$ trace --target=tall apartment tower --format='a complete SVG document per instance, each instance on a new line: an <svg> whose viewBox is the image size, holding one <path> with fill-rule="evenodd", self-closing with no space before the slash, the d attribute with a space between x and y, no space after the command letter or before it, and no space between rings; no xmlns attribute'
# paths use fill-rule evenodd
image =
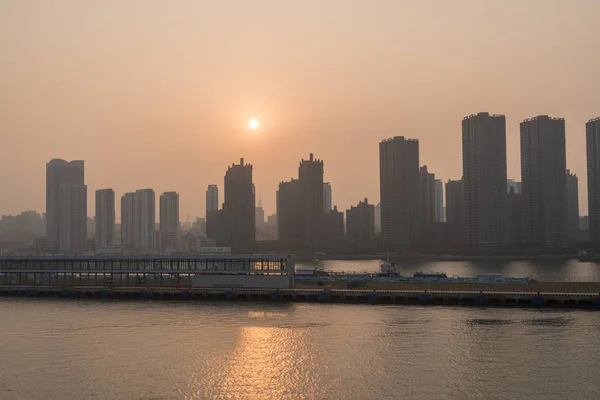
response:
<svg viewBox="0 0 600 400"><path fill-rule="evenodd" d="M543 115L523 121L520 125L522 191L523 222L522 239L524 244L541 246L558 244L564 242L567 237L567 201L566 166L565 121L561 118L553 118Z"/></svg>
<svg viewBox="0 0 600 400"><path fill-rule="evenodd" d="M435 183L435 222L445 222L444 199L444 193L443 186L444 186L442 181L436 178Z"/></svg>
<svg viewBox="0 0 600 400"><path fill-rule="evenodd" d="M77 254L85 250L87 238L87 186L83 185L73 185L68 184L60 186L59 199L60 208L59 212L60 228L60 235L59 240L61 253Z"/></svg>
<svg viewBox="0 0 600 400"><path fill-rule="evenodd" d="M212 185L209 185L206 191L206 212L215 211L219 209L218 190L218 186L214 184L210 184Z"/></svg>
<svg viewBox="0 0 600 400"><path fill-rule="evenodd" d="M279 189L277 193L277 211L278 233L279 240L288 247L295 248L300 245L302 236L299 230L300 224L299 187L299 183L298 179L292 179L289 181L279 183Z"/></svg>
<svg viewBox="0 0 600 400"><path fill-rule="evenodd" d="M78 242L85 243L85 239L86 235L85 226L87 215L87 205L70 203L72 207L78 208L80 212L68 212L68 216L74 218L79 218L80 213L84 211L83 221L61 221L61 209L67 212L67 207L61 207L61 187L66 185L79 186L84 186L84 161L78 160L68 162L61 159L54 159L46 164L46 242L49 250L56 252L70 248L70 244L65 243L61 245L61 225L74 227L83 224L84 228L82 237L75 239L73 236L76 232L71 232L62 236L67 237ZM68 194L75 196L75 189ZM74 197L70 200L77 200ZM67 217L66 213L63 217Z"/></svg>
<svg viewBox="0 0 600 400"><path fill-rule="evenodd" d="M302 232L303 244L306 249L313 250L320 246L324 237L324 199L323 188L324 164L322 160L315 159L311 152L308 160L301 160L299 167L299 200L301 224L299 228Z"/></svg>
<svg viewBox="0 0 600 400"><path fill-rule="evenodd" d="M600 244L600 117L589 120L586 124L586 143L587 165L588 201L588 224L590 236L590 240L596 245Z"/></svg>
<svg viewBox="0 0 600 400"><path fill-rule="evenodd" d="M175 250L177 247L177 243L179 231L179 194L173 191L171 192L166 192L161 195L159 201L160 205L159 218L159 251L162 254L170 250Z"/></svg>
<svg viewBox="0 0 600 400"><path fill-rule="evenodd" d="M222 223L221 228L222 243L231 247L233 253L251 253L253 249L255 241L255 197L253 191L252 175L253 169L252 164L245 164L243 157L238 165L234 164L229 167L225 175L224 184L224 201L221 219Z"/></svg>
<svg viewBox="0 0 600 400"><path fill-rule="evenodd" d="M151 189L140 189L135 192L133 199L133 250L142 254L152 254L155 250L155 238L156 234L155 223L155 192Z"/></svg>
<svg viewBox="0 0 600 400"><path fill-rule="evenodd" d="M115 192L111 189L102 189L95 192L95 245L96 249L110 248L114 247L115 214Z"/></svg>
<svg viewBox="0 0 600 400"><path fill-rule="evenodd" d="M578 186L578 178L576 174L572 174L568 168L566 174L567 198L567 227L569 235L574 235L579 233L579 209Z"/></svg>
<svg viewBox="0 0 600 400"><path fill-rule="evenodd" d="M448 180L445 186L446 222L449 234L448 238L452 240L455 245L462 245L465 241L466 237L465 214L464 200L463 181L462 180Z"/></svg>
<svg viewBox="0 0 600 400"><path fill-rule="evenodd" d="M506 138L506 123L504 115L490 115L487 111L465 117L462 122L463 180L462 178L465 213L466 243L471 251L493 251L504 247L507 242L506 211L507 189Z"/></svg>
<svg viewBox="0 0 600 400"><path fill-rule="evenodd" d="M133 250L134 242L134 211L134 201L135 193L125 193L121 198L121 222L120 226L121 232L121 246L122 246L128 249Z"/></svg>
<svg viewBox="0 0 600 400"><path fill-rule="evenodd" d="M436 213L435 202L435 174L429 172L426 165L420 168L420 193L421 197L420 201L422 222L425 224L432 224L435 220Z"/></svg>
<svg viewBox="0 0 600 400"><path fill-rule="evenodd" d="M324 184L323 182L323 206L324 206L323 210L324 212L328 212L332 210L332 190L331 185L329 182L325 182Z"/></svg>
<svg viewBox="0 0 600 400"><path fill-rule="evenodd" d="M366 197L363 202L359 202L357 206L351 206L351 208L346 211L346 237L355 243L358 248L362 250L372 250L376 247L375 226L375 206L368 203L368 199Z"/></svg>
<svg viewBox="0 0 600 400"><path fill-rule="evenodd" d="M386 246L398 249L405 249L418 242L421 221L420 202L419 144L418 140L396 136L396 137L384 140L379 145L380 169L381 226L383 242Z"/></svg>

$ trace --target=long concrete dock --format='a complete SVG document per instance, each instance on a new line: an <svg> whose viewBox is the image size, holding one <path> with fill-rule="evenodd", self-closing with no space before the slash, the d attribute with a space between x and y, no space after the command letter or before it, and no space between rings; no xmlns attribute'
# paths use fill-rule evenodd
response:
<svg viewBox="0 0 600 400"><path fill-rule="evenodd" d="M114 299L152 299L258 301L290 302L341 303L388 304L448 305L497 306L552 307L570 307L594 309L600 310L600 293L567 293L478 291L385 290L337 289L287 289L211 288L123 286L108 287L104 286L64 286L0 285L0 296L83 298Z"/></svg>

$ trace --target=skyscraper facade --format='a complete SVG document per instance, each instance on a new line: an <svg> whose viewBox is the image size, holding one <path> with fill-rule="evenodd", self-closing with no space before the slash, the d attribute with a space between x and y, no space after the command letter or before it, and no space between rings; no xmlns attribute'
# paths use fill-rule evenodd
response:
<svg viewBox="0 0 600 400"><path fill-rule="evenodd" d="M218 186L214 184L210 184L212 185L209 185L206 191L206 212L215 211L219 209L218 190Z"/></svg>
<svg viewBox="0 0 600 400"><path fill-rule="evenodd" d="M435 181L435 222L445 222L444 198L443 184L441 180L437 179Z"/></svg>
<svg viewBox="0 0 600 400"><path fill-rule="evenodd" d="M507 186L506 143L506 123L504 115L493 115L484 112L464 117L462 125L463 176L462 181L464 200L466 243L471 251L493 251L503 248L507 241L506 216Z"/></svg>
<svg viewBox="0 0 600 400"><path fill-rule="evenodd" d="M587 166L588 200L588 224L590 239L595 245L600 244L600 117L588 121L586 124L586 144Z"/></svg>
<svg viewBox="0 0 600 400"><path fill-rule="evenodd" d="M374 249L376 245L375 232L375 209L374 205L368 203L368 199L365 198L364 201L359 202L357 206L353 206L346 211L346 238L354 243L361 251Z"/></svg>
<svg viewBox="0 0 600 400"><path fill-rule="evenodd" d="M567 190L567 227L569 235L574 235L579 233L579 210L578 187L578 178L576 174L572 174L567 168L566 182Z"/></svg>
<svg viewBox="0 0 600 400"><path fill-rule="evenodd" d="M80 253L86 249L87 237L87 186L81 185L64 184L60 186L59 200L60 208L59 212L60 230L59 240L61 253L75 254Z"/></svg>
<svg viewBox="0 0 600 400"><path fill-rule="evenodd" d="M134 203L135 193L125 193L121 198L121 221L120 225L121 233L121 240L120 244L127 249L133 250L134 246Z"/></svg>
<svg viewBox="0 0 600 400"><path fill-rule="evenodd" d="M420 168L420 192L421 216L423 224L432 224L435 220L436 213L435 200L435 175L429 172L426 165Z"/></svg>
<svg viewBox="0 0 600 400"><path fill-rule="evenodd" d="M179 230L180 229L179 216L179 193L172 191L170 192L166 192L161 195L159 201L160 205L159 218L159 250L161 254L174 251L177 247Z"/></svg>
<svg viewBox="0 0 600 400"><path fill-rule="evenodd" d="M379 148L380 164L380 187L382 235L385 246L401 250L411 246L418 242L421 219L420 204L419 141L397 136L380 142Z"/></svg>
<svg viewBox="0 0 600 400"><path fill-rule="evenodd" d="M61 225L67 221L60 222L61 205L60 201L61 195L61 186L65 185L84 186L84 161L78 160L68 162L61 159L54 159L46 164L46 242L49 250L56 252L60 251L61 247L66 249L67 243L61 246L60 242L61 236ZM83 205L78 205L72 204L73 207L79 208L83 211ZM77 225L77 221L72 221L66 225ZM83 238L76 240L81 241L85 241L85 228L83 234ZM83 220L88 217L84 214ZM87 206L85 206L85 212L87 212Z"/></svg>
<svg viewBox="0 0 600 400"><path fill-rule="evenodd" d="M325 182L324 184L323 182L323 203L324 207L323 210L324 212L328 212L332 210L332 190L331 185L329 182Z"/></svg>
<svg viewBox="0 0 600 400"><path fill-rule="evenodd" d="M564 242L567 237L567 201L566 166L565 121L561 118L553 118L543 115L523 121L520 125L522 192L523 222L523 242L528 245L547 246Z"/></svg>
<svg viewBox="0 0 600 400"><path fill-rule="evenodd" d="M323 187L324 165L322 160L315 159L311 152L309 160L301 160L299 167L299 197L300 217L303 246L308 250L314 250L320 246L324 237L324 202Z"/></svg>
<svg viewBox="0 0 600 400"><path fill-rule="evenodd" d="M115 192L111 189L102 189L95 192L95 249L110 248L114 246L115 214Z"/></svg>
<svg viewBox="0 0 600 400"><path fill-rule="evenodd" d="M446 210L446 222L449 234L448 237L454 241L454 244L460 244L464 242L466 238L465 215L463 184L462 179L460 180L448 180L445 188Z"/></svg>
<svg viewBox="0 0 600 400"><path fill-rule="evenodd" d="M251 253L253 249L255 241L255 199L253 191L252 174L253 169L251 164L244 164L244 159L242 158L239 165L234 164L228 168L224 179L225 200L223 205L221 230L222 234L222 242L231 247L233 253Z"/></svg>
<svg viewBox="0 0 600 400"><path fill-rule="evenodd" d="M156 235L155 222L155 192L151 189L141 189L136 191L133 200L133 250L142 254L152 254L155 250L155 239Z"/></svg>
<svg viewBox="0 0 600 400"><path fill-rule="evenodd" d="M292 179L289 181L279 183L279 188L277 196L277 211L278 235L280 242L289 247L295 249L301 244L301 233L299 229L300 225L299 186L299 179Z"/></svg>

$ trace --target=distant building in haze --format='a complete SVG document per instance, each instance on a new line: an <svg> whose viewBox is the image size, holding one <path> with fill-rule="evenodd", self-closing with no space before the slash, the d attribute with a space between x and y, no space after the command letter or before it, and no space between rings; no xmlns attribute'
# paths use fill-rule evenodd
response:
<svg viewBox="0 0 600 400"><path fill-rule="evenodd" d="M300 229L301 224L300 220L299 189L299 179L292 179L289 181L279 183L279 189L277 193L277 212L278 234L279 241L286 246L294 249L301 244L302 236Z"/></svg>
<svg viewBox="0 0 600 400"><path fill-rule="evenodd" d="M159 200L160 204L159 219L160 223L159 228L159 250L161 254L172 252L177 249L178 241L178 237L180 229L179 212L179 194L173 191L171 192L166 192L161 195Z"/></svg>
<svg viewBox="0 0 600 400"><path fill-rule="evenodd" d="M151 189L141 189L136 191L133 197L133 250L138 253L145 254L152 254L155 250L156 231L155 226L155 192Z"/></svg>
<svg viewBox="0 0 600 400"><path fill-rule="evenodd" d="M563 118L552 118L544 115L522 121L520 126L521 160L523 215L523 242L528 245L548 246L563 243L567 237L567 200L566 167L565 122Z"/></svg>
<svg viewBox="0 0 600 400"><path fill-rule="evenodd" d="M324 202L323 187L324 165L322 160L315 159L311 152L309 160L301 160L299 167L299 199L300 221L301 225L298 227L302 233L302 241L303 247L307 250L314 250L321 246L324 235L324 228L323 224L324 214Z"/></svg>
<svg viewBox="0 0 600 400"><path fill-rule="evenodd" d="M221 232L223 245L230 246L233 253L251 253L254 247L256 235L255 228L255 200L252 179L252 172L253 168L251 164L244 164L243 157L238 165L234 164L228 167L224 181L224 200L221 218Z"/></svg>
<svg viewBox="0 0 600 400"><path fill-rule="evenodd" d="M589 216L588 221L590 240L596 245L600 244L600 117L588 121L586 124L586 143L587 165L588 200Z"/></svg>
<svg viewBox="0 0 600 400"><path fill-rule="evenodd" d="M461 244L465 241L466 237L464 197L463 188L463 184L462 180L448 180L445 186L446 212L446 221L448 232L449 232L448 236L453 241L455 245Z"/></svg>
<svg viewBox="0 0 600 400"><path fill-rule="evenodd" d="M84 177L84 161L79 160L68 162L61 159L54 159L46 164L46 244L51 252L65 251L74 252L82 250L86 237L87 203L81 204L77 201L87 200L87 191L81 188L85 186ZM72 186L80 188L71 190L60 190L65 186ZM61 233L62 227L69 228L69 232ZM61 203L61 193L63 200L68 201L69 205ZM61 236L66 242L61 244ZM74 237L79 234L82 237Z"/></svg>
<svg viewBox="0 0 600 400"><path fill-rule="evenodd" d="M209 185L206 191L206 212L214 211L219 209L218 190L218 186L214 184L210 184L212 185Z"/></svg>
<svg viewBox="0 0 600 400"><path fill-rule="evenodd" d="M522 191L522 186L521 182L518 182L513 179L508 179L507 182L507 193L511 193L511 189L515 194L520 194Z"/></svg>
<svg viewBox="0 0 600 400"><path fill-rule="evenodd" d="M375 207L375 230L376 234L380 234L381 232L381 204L379 201Z"/></svg>
<svg viewBox="0 0 600 400"><path fill-rule="evenodd" d="M338 241L344 239L344 213L338 210L337 206L333 206L332 210L324 215L324 223L325 239L329 241Z"/></svg>
<svg viewBox="0 0 600 400"><path fill-rule="evenodd" d="M464 200L466 239L469 249L473 251L493 251L503 248L507 241L506 212L507 190L506 139L506 123L504 115L493 115L483 112L465 117L462 122L463 176L462 180Z"/></svg>
<svg viewBox="0 0 600 400"><path fill-rule="evenodd" d="M522 194L516 190L519 187L515 185L509 185L509 192L507 196L507 223L508 241L510 245L514 247L522 243L522 218L523 214L522 209Z"/></svg>
<svg viewBox="0 0 600 400"><path fill-rule="evenodd" d="M134 201L135 193L125 193L121 198L121 221L120 225L121 233L120 235L121 239L120 244L127 249L133 250L134 244L134 211L133 213L134 205Z"/></svg>
<svg viewBox="0 0 600 400"><path fill-rule="evenodd" d="M421 221L420 210L419 145L418 140L397 136L379 143L380 169L380 183L381 219L383 242L386 247L392 247L400 250L405 249L418 242Z"/></svg>
<svg viewBox="0 0 600 400"><path fill-rule="evenodd" d="M443 182L437 178L435 181L435 222L445 222L446 220L445 215Z"/></svg>
<svg viewBox="0 0 600 400"><path fill-rule="evenodd" d="M115 226L115 192L111 189L102 189L95 192L95 248L98 249L112 248L115 244L114 236Z"/></svg>
<svg viewBox="0 0 600 400"><path fill-rule="evenodd" d="M436 219L435 186L435 174L429 172L426 165L421 167L420 168L420 192L421 216L423 224L430 224L434 223Z"/></svg>
<svg viewBox="0 0 600 400"><path fill-rule="evenodd" d="M332 210L332 190L331 185L329 182L325 182L324 184L323 182L323 203L324 207L323 210L324 212L328 212Z"/></svg>
<svg viewBox="0 0 600 400"><path fill-rule="evenodd" d="M372 250L376 247L375 228L375 209L374 205L368 203L367 197L361 202L359 202L357 206L353 206L346 211L346 235L347 239L355 243L359 249L365 251Z"/></svg>
<svg viewBox="0 0 600 400"><path fill-rule="evenodd" d="M567 224L568 234L573 235L579 233L579 210L578 187L578 178L576 174L572 174L568 168L566 172L567 200Z"/></svg>

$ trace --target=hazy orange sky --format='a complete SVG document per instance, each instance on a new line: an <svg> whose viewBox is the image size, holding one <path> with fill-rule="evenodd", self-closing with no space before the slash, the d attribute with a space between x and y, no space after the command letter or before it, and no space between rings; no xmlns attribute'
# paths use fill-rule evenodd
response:
<svg viewBox="0 0 600 400"><path fill-rule="evenodd" d="M150 187L159 194L172 189L180 193L181 219L204 215L206 185L217 182L221 191L226 166L242 157L254 165L254 179L268 214L275 211L275 192L278 182L297 175L298 161L312 152L325 161L325 179L333 184L333 203L344 209L365 197L376 203L379 197L378 141L396 135L420 139L421 161L442 180L461 178L461 119L480 110L507 115L508 177L520 180L519 145L519 121L542 113L567 119L567 164L580 178L581 215L587 214L585 162L585 121L600 116L600 0L374 0L241 0L237 1L79 0L0 0L0 214L13 214L25 209L45 210L45 163L53 158L85 159L90 215L94 214L94 190L111 186L119 197L125 192ZM247 129L247 121L254 116L263 124L256 133Z"/></svg>

